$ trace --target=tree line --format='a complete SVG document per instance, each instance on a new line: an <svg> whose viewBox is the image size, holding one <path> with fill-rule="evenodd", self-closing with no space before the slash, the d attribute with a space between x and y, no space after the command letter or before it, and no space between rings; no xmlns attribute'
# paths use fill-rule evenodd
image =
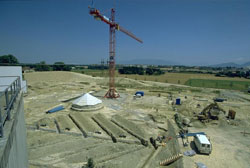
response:
<svg viewBox="0 0 250 168"><path fill-rule="evenodd" d="M15 64L19 64L19 63L18 59L14 56L10 54L6 55L0 56L0 63L3 65L8 65L13 64L11 65Z"/></svg>
<svg viewBox="0 0 250 168"><path fill-rule="evenodd" d="M39 62L41 63L31 64L23 64L19 63L18 59L14 56L10 54L6 55L4 55L0 56L0 65L6 66L13 65L17 65L25 67L28 67L35 70L36 71L69 71L73 68L72 67L71 65L67 65L63 62L55 62L54 64L50 65L46 64L46 62L44 61Z"/></svg>
<svg viewBox="0 0 250 168"><path fill-rule="evenodd" d="M143 74L150 75L159 75L164 74L164 71L160 70L159 68L149 67L145 68L141 67L132 66L130 67L123 67L118 70L119 73L122 74L132 74L145 75Z"/></svg>
<svg viewBox="0 0 250 168"><path fill-rule="evenodd" d="M63 62L56 62L52 65L45 64L47 63L45 61L41 61L40 63L30 65L29 67L32 68L34 68L35 71L71 71L72 67L73 66L67 65Z"/></svg>
<svg viewBox="0 0 250 168"><path fill-rule="evenodd" d="M239 71L239 70L234 72L230 71L222 72L218 72L215 76L221 77L220 76L222 77L224 76L231 77L237 77L250 78L250 70L244 71Z"/></svg>

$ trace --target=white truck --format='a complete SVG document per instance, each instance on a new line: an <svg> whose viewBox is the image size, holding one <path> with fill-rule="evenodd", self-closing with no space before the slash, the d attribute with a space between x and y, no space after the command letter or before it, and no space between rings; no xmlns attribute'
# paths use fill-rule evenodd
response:
<svg viewBox="0 0 250 168"><path fill-rule="evenodd" d="M206 135L200 134L196 134L194 137L194 142L197 148L197 150L201 153L210 155L209 154L211 153L212 149L212 145L210 141L208 139Z"/></svg>

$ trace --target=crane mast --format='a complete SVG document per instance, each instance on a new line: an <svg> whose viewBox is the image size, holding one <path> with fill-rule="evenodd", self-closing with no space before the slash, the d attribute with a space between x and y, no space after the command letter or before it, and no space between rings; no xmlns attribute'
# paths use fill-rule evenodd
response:
<svg viewBox="0 0 250 168"><path fill-rule="evenodd" d="M120 26L115 22L115 10L113 7L111 10L111 17L109 18L101 14L100 11L94 8L90 8L90 15L95 16L93 17L97 20L100 20L104 22L109 25L109 67L109 89L107 93L106 93L104 97L109 98L116 98L120 97L119 93L116 91L115 86L115 51L116 37L115 39L116 30L119 30L129 36L141 43L143 42L133 34Z"/></svg>
<svg viewBox="0 0 250 168"><path fill-rule="evenodd" d="M115 33L116 27L115 29L115 24L111 24L110 27L110 31L109 36L110 34L109 41L109 89L107 93L106 93L104 97L109 98L115 98L120 97L119 93L116 91L115 86ZM114 23L115 23L115 10L113 9L111 9L111 22Z"/></svg>

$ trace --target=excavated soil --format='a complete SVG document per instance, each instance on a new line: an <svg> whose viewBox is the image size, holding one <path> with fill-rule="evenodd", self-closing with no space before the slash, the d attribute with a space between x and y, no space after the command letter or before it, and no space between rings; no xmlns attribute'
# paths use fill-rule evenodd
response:
<svg viewBox="0 0 250 168"><path fill-rule="evenodd" d="M211 155L204 155L198 154L192 157L185 156L167 167L195 167L195 162L201 162L210 167L223 167L221 168L234 167L245 168L249 167L250 147L249 134L244 135L240 132L250 132L250 115L248 114L250 110L250 96L244 93L235 91L195 88L156 82L150 82L121 78L117 78L117 87L121 97L117 99L105 99L103 96L107 90L108 79L69 72L36 72L24 74L28 84L28 93L25 97L25 115L28 132L27 136L29 156L29 163L31 168L82 168L86 163L89 157L93 159L97 167L114 168L143 168L160 167L159 162L186 150L195 149L192 141L192 137L189 137L189 145L184 148L181 139L176 136L179 130L174 120L174 114L177 112L185 118L189 119L193 127L189 127L189 132L205 132L210 138L213 147ZM71 109L72 101L77 97L90 91L95 96L103 101L104 108L96 111L86 112L78 112ZM228 100L218 104L226 111L226 115L217 120L206 123L201 123L196 117L205 107L212 103L214 97L222 97ZM159 146L157 150L151 145L149 138L151 137L156 138L163 135L172 138L164 144ZM51 114L44 113L57 105L63 105L65 109ZM236 111L236 120L228 120L226 116L229 109ZM145 91L145 96L140 98L134 98L134 93L139 90ZM181 105L174 105L175 99L181 97ZM140 139L148 141L148 145L144 145ZM115 144L112 136L116 138Z"/></svg>

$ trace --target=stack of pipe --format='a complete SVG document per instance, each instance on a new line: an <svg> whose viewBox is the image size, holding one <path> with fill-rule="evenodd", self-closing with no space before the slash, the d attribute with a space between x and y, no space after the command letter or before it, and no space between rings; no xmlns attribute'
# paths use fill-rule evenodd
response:
<svg viewBox="0 0 250 168"><path fill-rule="evenodd" d="M178 154L174 155L170 157L165 160L160 162L160 166L164 166L168 165L181 158L182 156L183 158L183 154Z"/></svg>

